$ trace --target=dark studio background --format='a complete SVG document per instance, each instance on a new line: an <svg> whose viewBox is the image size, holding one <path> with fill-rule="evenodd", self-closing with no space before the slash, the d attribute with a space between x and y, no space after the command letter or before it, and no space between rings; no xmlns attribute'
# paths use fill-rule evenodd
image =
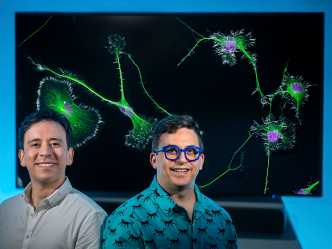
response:
<svg viewBox="0 0 332 249"><path fill-rule="evenodd" d="M208 183L225 171L234 153L247 139L249 129L255 119L259 122L268 115L268 107L262 109L259 94L251 95L256 86L254 70L248 59L241 60L242 53L237 53L237 66L222 65L221 57L215 54L212 41L200 43L194 54L186 59L180 66L176 66L196 42L195 37L189 29L174 17L177 16L198 33L206 37L211 33L219 31L225 34L237 30L244 29L246 34L251 31L256 43L247 50L257 54L258 75L262 91L265 95L273 93L280 86L283 71L289 58L288 73L294 76L302 76L305 82L315 86L309 88L309 101L299 110L303 126L298 126L296 147L290 151L272 152L270 159L269 182L267 196L275 195L294 196L293 190L305 187L310 177L321 181L322 173L322 140L323 20L323 14L289 14L263 14L155 15L54 15L47 25L16 49L16 120L18 128L25 116L36 111L37 89L42 78L53 75L47 71L37 72L26 56L57 71L59 67L76 74L89 86L106 98L117 102L120 98L120 80L115 57L106 50L107 36L116 33L126 38L125 51L131 55L140 68L145 86L156 102L172 114L186 114L192 116L199 124L203 134L206 158L204 166L197 178L197 184L202 185ZM142 152L124 146L124 137L132 127L132 121L122 114L116 106L109 105L77 84L73 84L73 94L78 97L74 102L97 108L104 121L95 140L90 140L83 148L75 150L74 164L67 168L67 174L74 188L84 191L120 192L130 195L140 192L149 186L155 173L149 162L150 142ZM267 164L267 158L261 139L252 138L243 149L246 153L243 172L230 172L202 191L210 196L219 197L230 195L241 195L262 196ZM126 56L121 55L121 66L124 77L124 88L126 100L138 115L161 119L166 117L145 94L141 85L137 69ZM30 14L18 13L16 17L16 45L20 43L40 27L52 14ZM17 175L22 179L24 187L30 181L26 169L21 167L17 159ZM280 114L281 99L277 97L274 102L273 112L277 118ZM286 109L283 115L295 123L294 110ZM311 196L322 196L320 184L313 189ZM239 165L239 155L234 160L232 167Z"/></svg>

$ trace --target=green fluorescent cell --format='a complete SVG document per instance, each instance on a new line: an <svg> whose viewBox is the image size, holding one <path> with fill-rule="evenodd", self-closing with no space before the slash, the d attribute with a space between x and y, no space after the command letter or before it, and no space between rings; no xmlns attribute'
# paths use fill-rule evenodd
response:
<svg viewBox="0 0 332 249"><path fill-rule="evenodd" d="M300 107L304 105L307 101L309 96L308 91L308 87L311 86L304 82L302 77L296 77L288 75L285 75L285 76L279 89L280 93L287 103L291 105L291 108L295 110L295 115L301 125L301 121L299 115L299 111Z"/></svg>
<svg viewBox="0 0 332 249"><path fill-rule="evenodd" d="M214 48L217 55L221 56L222 60L222 64L227 64L230 66L234 66L236 63L236 53L241 52L243 53L242 58L248 58L253 66L255 73L256 87L254 93L257 91L261 94L262 102L264 102L264 95L261 90L258 78L257 69L257 63L256 54L253 54L246 50L250 47L254 45L255 41L252 37L251 32L245 34L243 29L239 31L230 31L230 35L225 35L220 32L216 32L207 37L202 36L194 30L181 20L178 17L177 19L188 28L201 37L196 43L186 56L180 61L177 66L184 62L186 58L192 54L194 50L201 42L210 40L214 42L213 48Z"/></svg>
<svg viewBox="0 0 332 249"><path fill-rule="evenodd" d="M118 67L120 78L120 87L121 97L119 101L112 101L104 97L92 89L92 88L82 81L70 74L58 73L45 66L36 63L30 58L33 64L41 71L48 71L60 78L65 80L64 82L70 81L79 84L103 100L118 107L121 112L125 114L126 117L130 118L133 124L133 130L129 131L129 134L125 136L125 145L131 147L138 149L144 149L145 147L152 137L153 130L157 121L156 119L145 119L137 115L134 111L132 107L130 107L125 97L125 94L123 86L123 75L120 60L120 56L124 53L125 39L117 34L108 36L108 43L107 50L113 55L115 55L115 59ZM42 105L47 105L60 112L73 122L78 135L79 134L83 134L81 130L89 129L89 122L92 122L90 126L93 126L95 121L82 112L83 109L76 109L78 108L73 102L70 97L69 90L63 90L63 87L58 86L55 83L42 89L42 95L45 100ZM139 68L130 55L127 54L133 63L137 68L139 73L143 89L150 99L162 110L167 114L170 115L167 111L159 106L147 92L144 86ZM96 129L93 134L94 136L97 130ZM79 122L80 117L83 121ZM84 142L87 141L83 139Z"/></svg>
<svg viewBox="0 0 332 249"><path fill-rule="evenodd" d="M43 108L49 108L60 113L65 116L69 120L73 133L74 143L74 147L79 147L87 141L96 135L100 123L102 123L101 117L95 109L82 105L76 105L73 100L72 89L70 83L66 80L61 80L53 78L45 78L41 80L39 89L38 91L37 108L39 110Z"/></svg>

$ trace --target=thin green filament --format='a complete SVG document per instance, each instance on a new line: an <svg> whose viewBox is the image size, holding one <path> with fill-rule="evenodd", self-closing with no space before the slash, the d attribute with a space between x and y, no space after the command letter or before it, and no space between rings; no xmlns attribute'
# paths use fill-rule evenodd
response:
<svg viewBox="0 0 332 249"><path fill-rule="evenodd" d="M140 70L138 66L132 58L131 55L127 54L126 54L132 62L136 67L139 73L141 84L145 92L148 96L155 104L156 106L168 115L173 115L171 114L157 104L155 100L151 97L145 88L144 85L142 77Z"/></svg>
<svg viewBox="0 0 332 249"><path fill-rule="evenodd" d="M231 166L233 160L236 155L249 140L253 135L254 134L251 134L238 150L235 152L228 166L228 168L225 172L220 175L215 179L209 183L205 185L201 186L197 186L200 188L203 188L211 184L217 180L228 172L230 171L234 171L242 167L243 165L242 166L243 160L243 156L241 157L241 161L239 166L235 168L232 169Z"/></svg>
<svg viewBox="0 0 332 249"><path fill-rule="evenodd" d="M266 174L265 185L264 190L264 194L266 194L267 188L268 178L269 168L270 164L269 166L270 158L270 143L268 146L268 164Z"/></svg>
<svg viewBox="0 0 332 249"><path fill-rule="evenodd" d="M319 181L317 181L317 182L313 184L305 190L307 191L305 192L310 193L313 188L318 184L319 184Z"/></svg>
<svg viewBox="0 0 332 249"><path fill-rule="evenodd" d="M47 21L37 30L22 42L17 46L19 47L26 41L30 38L42 28L45 26L52 17L53 16L49 17Z"/></svg>

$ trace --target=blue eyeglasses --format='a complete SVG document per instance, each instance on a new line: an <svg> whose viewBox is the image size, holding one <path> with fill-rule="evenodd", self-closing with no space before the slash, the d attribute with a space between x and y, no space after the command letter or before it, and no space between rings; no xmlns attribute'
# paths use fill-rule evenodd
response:
<svg viewBox="0 0 332 249"><path fill-rule="evenodd" d="M193 146L190 146L184 149L180 149L179 147L175 146L165 146L153 151L155 152L164 151L165 157L167 159L173 161L177 160L180 156L181 153L184 152L185 158L189 161L194 161L198 160L202 151L202 148Z"/></svg>

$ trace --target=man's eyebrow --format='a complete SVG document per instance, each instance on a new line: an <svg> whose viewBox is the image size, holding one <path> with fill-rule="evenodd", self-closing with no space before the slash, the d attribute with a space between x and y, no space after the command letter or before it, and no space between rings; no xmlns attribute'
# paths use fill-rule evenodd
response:
<svg viewBox="0 0 332 249"><path fill-rule="evenodd" d="M186 148L191 147L198 147L195 145L190 145L186 146ZM178 146L173 144L169 144L166 146L173 146L180 147Z"/></svg>
<svg viewBox="0 0 332 249"><path fill-rule="evenodd" d="M63 143L63 140L60 138L50 138L49 141L55 140L60 142Z"/></svg>
<svg viewBox="0 0 332 249"><path fill-rule="evenodd" d="M41 141L41 139L37 138L29 140L28 141L27 143L29 144L32 143L36 141Z"/></svg>
<svg viewBox="0 0 332 249"><path fill-rule="evenodd" d="M39 138L34 138L36 139L32 139L28 141L28 144L32 143L38 141L36 142L40 142L42 140ZM55 140L60 142L63 143L63 140L60 138L50 138L49 141L51 141Z"/></svg>

